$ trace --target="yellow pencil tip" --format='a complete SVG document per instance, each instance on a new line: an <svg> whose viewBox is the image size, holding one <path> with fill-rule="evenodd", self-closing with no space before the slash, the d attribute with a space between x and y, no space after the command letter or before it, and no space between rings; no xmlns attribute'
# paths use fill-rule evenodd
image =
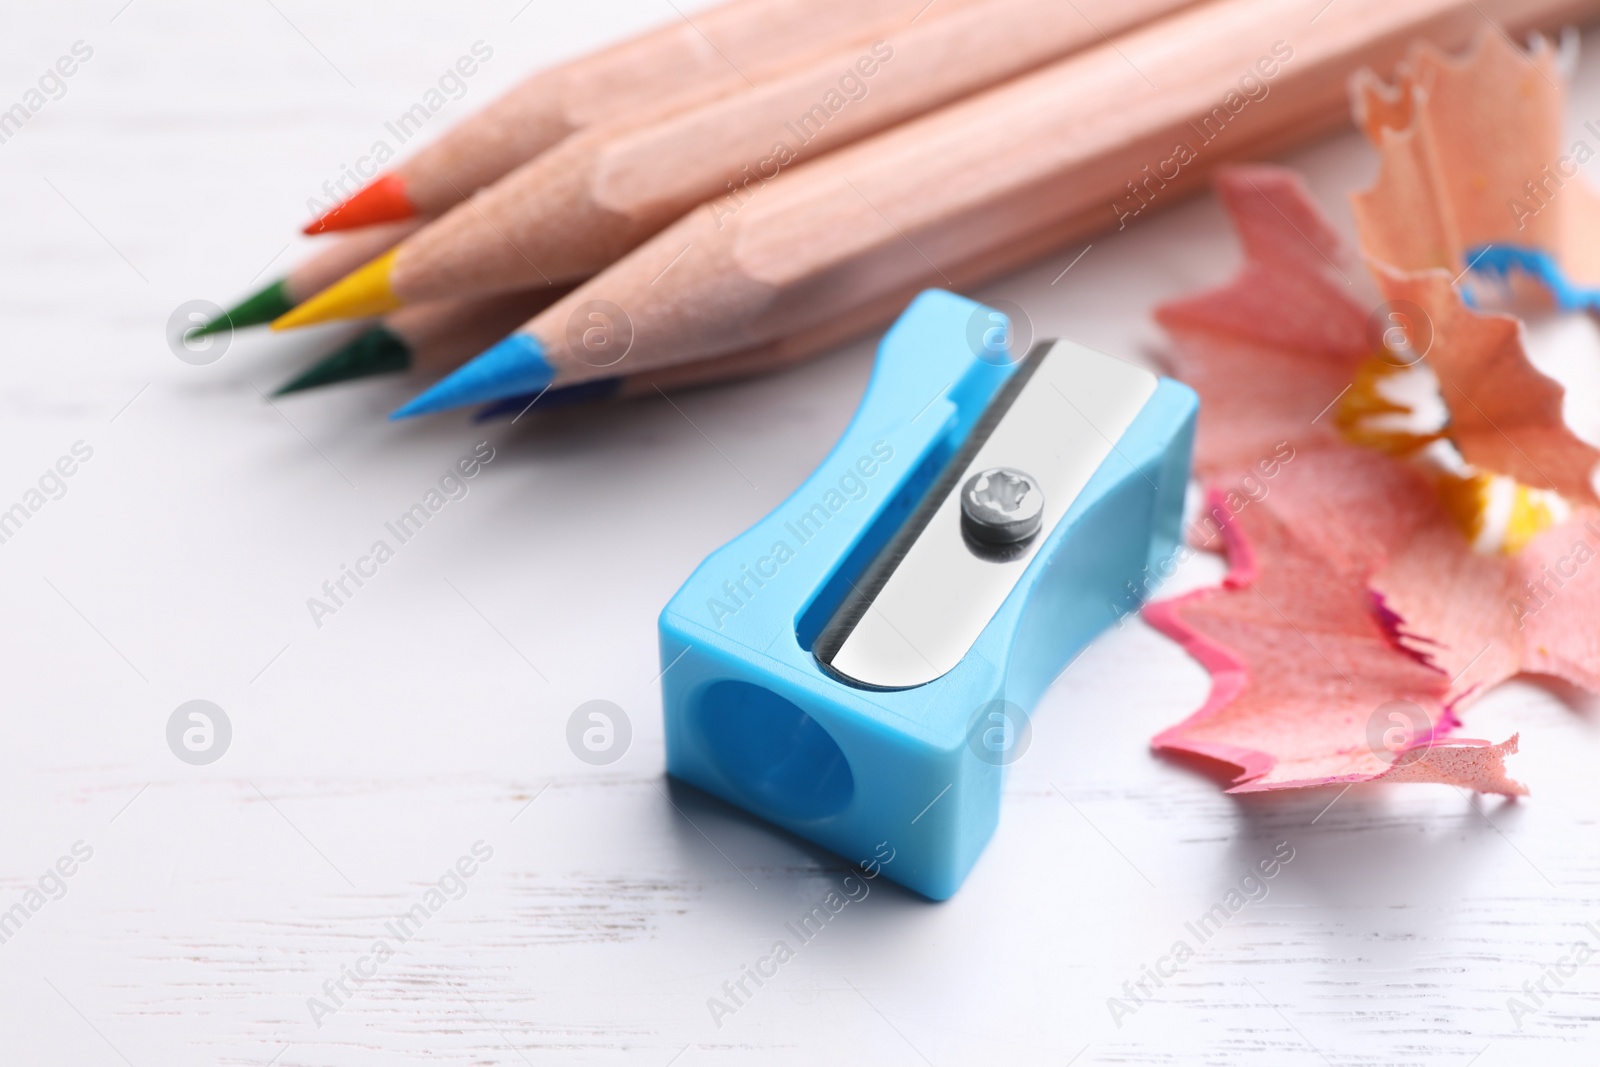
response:
<svg viewBox="0 0 1600 1067"><path fill-rule="evenodd" d="M405 303L394 293L390 283L393 262L397 253L395 249L368 263L284 314L272 323L272 330L285 330L332 321L384 314L399 308Z"/></svg>

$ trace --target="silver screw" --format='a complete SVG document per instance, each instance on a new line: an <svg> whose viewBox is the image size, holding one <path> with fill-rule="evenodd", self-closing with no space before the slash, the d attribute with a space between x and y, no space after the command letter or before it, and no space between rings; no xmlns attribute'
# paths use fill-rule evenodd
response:
<svg viewBox="0 0 1600 1067"><path fill-rule="evenodd" d="M974 539L988 544L1007 545L1025 542L1037 533L1042 524L1043 494L1035 480L1028 474L1014 468L998 467L978 472L967 480L961 489L961 503L964 525Z"/></svg>

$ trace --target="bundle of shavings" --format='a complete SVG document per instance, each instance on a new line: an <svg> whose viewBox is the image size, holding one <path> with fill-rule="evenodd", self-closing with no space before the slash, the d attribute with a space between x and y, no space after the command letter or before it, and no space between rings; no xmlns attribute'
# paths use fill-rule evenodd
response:
<svg viewBox="0 0 1600 1067"><path fill-rule="evenodd" d="M1496 743L1457 736L1462 712L1498 683L1526 671L1600 692L1600 499L1595 495L1596 427L1563 410L1567 389L1529 359L1539 336L1590 341L1577 356L1592 381L1600 374L1600 332L1577 309L1600 301L1600 201L1574 177L1544 181L1577 147L1560 145L1563 81L1554 49L1538 41L1527 54L1487 31L1462 58L1416 49L1392 86L1364 74L1353 85L1358 123L1381 153L1378 181L1354 199L1365 272L1348 255L1294 172L1274 167L1238 167L1219 174L1216 189L1243 247L1245 265L1228 285L1159 307L1155 317L1171 338L1175 371L1202 395L1195 464L1206 502L1187 530L1192 545L1225 551L1230 570L1221 585L1149 605L1144 616L1209 670L1213 684L1202 708L1154 739L1155 749L1207 758L1239 767L1231 792L1247 792L1377 780L1442 782L1510 796L1527 792L1504 768L1518 736Z"/></svg>

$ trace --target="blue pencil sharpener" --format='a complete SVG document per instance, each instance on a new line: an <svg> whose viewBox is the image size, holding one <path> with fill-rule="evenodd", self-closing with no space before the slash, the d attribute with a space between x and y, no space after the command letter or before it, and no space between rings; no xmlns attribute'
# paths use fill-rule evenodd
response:
<svg viewBox="0 0 1600 1067"><path fill-rule="evenodd" d="M814 474L770 515L704 560L659 617L668 773L852 860L880 866L885 875L935 900L957 891L997 825L1004 767L1026 747L1029 713L1046 687L1096 634L1113 622L1177 543L1198 402L1190 388L1070 341L1042 342L1021 359L1007 350L1002 314L941 290L920 294L884 337L864 400L842 438Z"/></svg>

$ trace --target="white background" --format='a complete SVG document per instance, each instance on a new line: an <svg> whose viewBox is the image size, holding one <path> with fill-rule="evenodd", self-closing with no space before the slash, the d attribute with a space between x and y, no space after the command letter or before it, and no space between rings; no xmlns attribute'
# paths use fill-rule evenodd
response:
<svg viewBox="0 0 1600 1067"><path fill-rule="evenodd" d="M959 895L936 906L881 880L719 1028L706 1004L847 873L842 861L664 779L654 617L698 559L776 504L812 469L850 416L871 364L870 337L781 376L722 389L476 429L460 416L396 425L382 417L418 386L395 378L267 403L260 397L343 334L240 337L217 364L186 366L167 349L165 321L184 300L231 301L304 255L305 204L479 38L495 53L435 128L478 108L527 69L678 15L662 0L581 4L418 4L108 0L8 6L0 21L0 108L80 39L95 51L67 89L0 150L1 508L81 439L94 456L1 551L0 910L81 839L94 855L0 951L0 1062L73 1065L667 1063L1450 1064L1582 1063L1600 999L1600 960L1578 971L1519 1032L1505 1003L1600 921L1596 704L1568 691L1518 683L1492 695L1467 716L1470 736L1524 735L1513 768L1533 797L1475 804L1446 786L1356 787L1319 817L1336 791L1231 799L1211 777L1150 755L1148 738L1199 706L1208 678L1181 651L1134 619L1096 643L1042 701L1030 750L1009 779L999 831ZM1238 258L1215 202L1206 197L1101 239L1054 285L1081 245L976 294L1021 303L1038 331L1144 359L1161 343L1147 316L1157 301L1222 279ZM481 439L497 450L490 466L338 614L316 629L305 603ZM1295 860L1147 1005L1116 1027L1106 1002L1281 841ZM306 1003L479 839L495 854L439 914L319 1029ZM1346 230L1346 195L1372 176L1372 152L1348 134L1292 158ZM609 768L582 764L565 744L567 716L588 699L615 700L632 717L632 748ZM168 715L196 697L225 708L235 736L220 762L191 768L166 747ZM1600 117L1600 79L1583 67L1571 120ZM1214 578L1209 559L1191 564L1173 588Z"/></svg>

